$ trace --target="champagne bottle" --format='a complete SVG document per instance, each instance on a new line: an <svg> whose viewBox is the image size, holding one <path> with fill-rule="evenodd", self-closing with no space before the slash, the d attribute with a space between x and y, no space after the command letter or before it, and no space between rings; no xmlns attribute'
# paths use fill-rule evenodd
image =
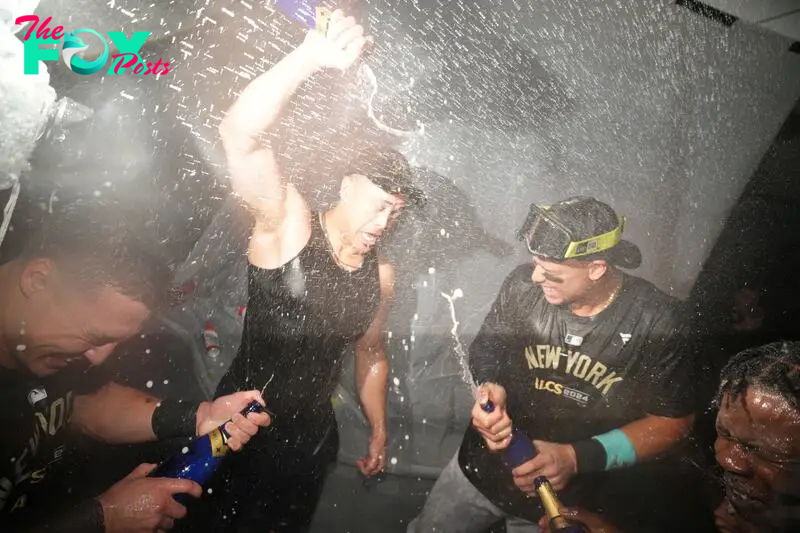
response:
<svg viewBox="0 0 800 533"><path fill-rule="evenodd" d="M503 458L508 467L512 469L534 458L538 453L531 440L520 430L515 425L512 430L511 440L507 448L503 452ZM481 407L485 412L490 413L494 411L495 407L492 401L487 399L481 402Z"/></svg>
<svg viewBox="0 0 800 533"><path fill-rule="evenodd" d="M203 486L212 476L230 449L227 444L230 436L224 428L225 422L206 435L196 438L190 444L161 463L147 475L151 477L163 477L187 479L194 481ZM246 417L250 413L257 413L265 410L260 403L254 400L248 404L241 414ZM186 502L186 494L176 495L175 499L182 503Z"/></svg>
<svg viewBox="0 0 800 533"><path fill-rule="evenodd" d="M590 533L588 529L581 524L569 521L561 514L561 505L548 479L544 476L539 476L534 481L534 485L547 515L549 519L549 527L551 532L568 533Z"/></svg>

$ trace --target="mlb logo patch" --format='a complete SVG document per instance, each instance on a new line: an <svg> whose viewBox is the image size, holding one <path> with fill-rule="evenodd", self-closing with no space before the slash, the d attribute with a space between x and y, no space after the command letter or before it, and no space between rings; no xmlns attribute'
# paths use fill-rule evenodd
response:
<svg viewBox="0 0 800 533"><path fill-rule="evenodd" d="M35 406L39 402L47 399L47 391L43 388L35 388L28 392L28 401L31 406Z"/></svg>

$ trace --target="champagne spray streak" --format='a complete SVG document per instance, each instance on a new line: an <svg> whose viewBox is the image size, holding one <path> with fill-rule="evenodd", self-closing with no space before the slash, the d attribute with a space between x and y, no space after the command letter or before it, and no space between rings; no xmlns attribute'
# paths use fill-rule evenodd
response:
<svg viewBox="0 0 800 533"><path fill-rule="evenodd" d="M367 82L369 93L366 99L367 112L368 116L381 131L413 141L424 135L424 125L420 123L416 131L396 129L382 123L374 114L373 101L378 89L377 79L371 67L365 63L361 63L359 67L359 76Z"/></svg>
<svg viewBox="0 0 800 533"><path fill-rule="evenodd" d="M263 396L267 387L271 382L274 378L274 372L273 372L269 379L268 379L264 385L261 390L261 394L263 398Z"/></svg>
<svg viewBox="0 0 800 533"><path fill-rule="evenodd" d="M470 388L475 397L477 394L477 388L470 370L469 365L468 356L461 342L458 332L459 323L456 316L455 307L455 300L463 296L461 289L455 289L452 295L440 293L448 302L450 307L450 313L453 326L450 333L454 343L454 351L455 351L462 369L461 375L462 379Z"/></svg>

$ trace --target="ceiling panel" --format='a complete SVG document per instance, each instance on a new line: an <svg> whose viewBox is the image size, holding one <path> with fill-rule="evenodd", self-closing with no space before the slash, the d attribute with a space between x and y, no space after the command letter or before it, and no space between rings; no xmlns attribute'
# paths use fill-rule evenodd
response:
<svg viewBox="0 0 800 533"><path fill-rule="evenodd" d="M798 41L800 41L800 10L794 13L760 24L764 27Z"/></svg>
<svg viewBox="0 0 800 533"><path fill-rule="evenodd" d="M743 21L756 24L769 30L780 34L795 41L800 41L800 0L702 0L702 3L736 17Z"/></svg>
<svg viewBox="0 0 800 533"><path fill-rule="evenodd" d="M777 17L800 8L800 0L701 0L706 4L747 21L757 23L769 18Z"/></svg>

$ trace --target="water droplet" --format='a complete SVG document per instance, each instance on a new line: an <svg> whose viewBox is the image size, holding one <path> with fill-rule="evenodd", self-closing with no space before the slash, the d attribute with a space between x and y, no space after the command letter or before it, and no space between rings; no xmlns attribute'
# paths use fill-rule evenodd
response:
<svg viewBox="0 0 800 533"><path fill-rule="evenodd" d="M392 465L396 465L398 463L398 459L396 457L392 457L390 460L390 462Z"/></svg>
<svg viewBox="0 0 800 533"><path fill-rule="evenodd" d="M16 351L21 352L26 350L26 345L24 344L20 344L16 346Z"/></svg>
<svg viewBox="0 0 800 533"><path fill-rule="evenodd" d="M148 348L149 349L145 349L145 354L150 354L151 352L152 351Z"/></svg>
<svg viewBox="0 0 800 533"><path fill-rule="evenodd" d="M435 273L435 269L434 267L431 267L428 269L428 273L432 275Z"/></svg>
<svg viewBox="0 0 800 533"><path fill-rule="evenodd" d="M399 378L395 377L393 378L393 382L395 386L399 386L400 385L400 381Z"/></svg>
<svg viewBox="0 0 800 533"><path fill-rule="evenodd" d="M148 389L153 387L153 381L147 381L146 384L146 388L148 388Z"/></svg>
<svg viewBox="0 0 800 533"><path fill-rule="evenodd" d="M209 487L207 490L208 495L209 494L212 494L213 493L213 489Z"/></svg>
<svg viewBox="0 0 800 533"><path fill-rule="evenodd" d="M181 451L183 454L187 454L189 452L189 448L187 447L183 447Z"/></svg>
<svg viewBox="0 0 800 533"><path fill-rule="evenodd" d="M167 385L169 382L168 378L167 380L166 378L163 382L164 385Z"/></svg>

